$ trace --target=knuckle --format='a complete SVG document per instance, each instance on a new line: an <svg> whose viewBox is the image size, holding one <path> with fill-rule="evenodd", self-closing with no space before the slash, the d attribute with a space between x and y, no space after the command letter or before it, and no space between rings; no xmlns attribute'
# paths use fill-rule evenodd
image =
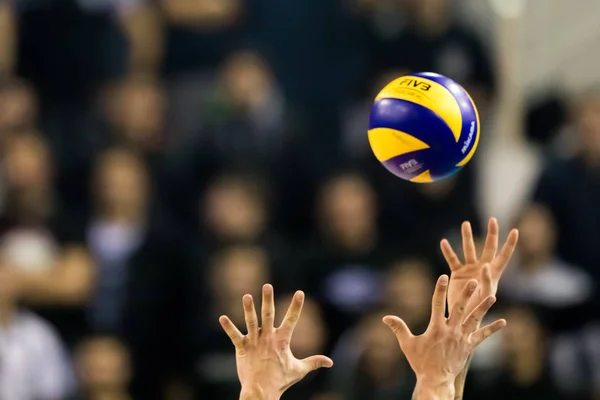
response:
<svg viewBox="0 0 600 400"><path fill-rule="evenodd" d="M273 318L274 313L271 311L266 311L263 313L263 317L266 319L270 319Z"/></svg>
<svg viewBox="0 0 600 400"><path fill-rule="evenodd" d="M299 318L298 317L298 316L294 314L290 314L292 315L289 315L287 319L289 319L287 320L294 323L297 322Z"/></svg>

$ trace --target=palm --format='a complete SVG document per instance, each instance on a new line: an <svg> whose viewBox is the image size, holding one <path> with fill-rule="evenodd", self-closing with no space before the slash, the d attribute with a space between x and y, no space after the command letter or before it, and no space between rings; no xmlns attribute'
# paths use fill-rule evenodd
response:
<svg viewBox="0 0 600 400"><path fill-rule="evenodd" d="M498 287L498 283L515 249L518 239L518 231L512 229L501 251L497 254L498 244L498 234L499 230L497 221L493 218L488 223L488 232L481 256L477 257L471 226L468 222L463 223L462 228L463 251L465 263L461 263L447 240L442 241L441 248L445 258L452 272L450 278L448 293L448 302L451 308L455 303L461 290L469 280L475 279L480 283L476 291L467 304L467 312L471 311L484 299L489 296L495 296Z"/></svg>
<svg viewBox="0 0 600 400"><path fill-rule="evenodd" d="M288 387L303 378L308 372L301 361L295 358L283 333L277 328L272 337L261 340L255 345L251 344L249 339L246 339L245 352L236 354L237 371L241 382L267 382L271 380L275 382L280 382L283 387Z"/></svg>
<svg viewBox="0 0 600 400"><path fill-rule="evenodd" d="M449 317L445 318L448 278L444 275L438 280L432 301L432 313L430 323L425 333L414 337L404 322L400 318L392 316L384 316L384 322L390 326L396 335L401 348L417 377L444 377L454 380L464 368L470 355L476 346L493 333L503 328L505 324L505 320L499 320L482 328L478 328L478 322L482 319L493 304L496 299L492 296L488 297L474 307L472 311L467 314L467 305L477 290L477 281L471 279L467 280L457 296L455 305L451 309Z"/></svg>
<svg viewBox="0 0 600 400"><path fill-rule="evenodd" d="M302 310L304 299L304 292L297 291L293 297L292 302L279 328L274 328L274 317L275 313L272 285L264 285L263 290L262 313L262 329L258 325L258 320L252 296L246 294L243 299L244 314L248 331L248 335L242 335L228 317L222 316L219 320L223 328L234 344L236 351L236 362L238 375L243 389L248 388L259 390L264 398L278 398L283 392L310 372L322 367L331 367L334 363L328 358L321 355L313 356L300 360L294 357L290 348L291 337Z"/></svg>

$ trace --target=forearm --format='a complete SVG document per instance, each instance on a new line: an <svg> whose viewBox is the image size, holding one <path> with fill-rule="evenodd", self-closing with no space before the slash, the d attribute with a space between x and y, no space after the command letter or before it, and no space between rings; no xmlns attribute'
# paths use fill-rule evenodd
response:
<svg viewBox="0 0 600 400"><path fill-rule="evenodd" d="M429 381L425 379L417 379L417 383L411 400L455 400L455 393L454 384L450 381Z"/></svg>
<svg viewBox="0 0 600 400"><path fill-rule="evenodd" d="M470 355L464 368L458 376L456 377L454 385L455 391L455 395L454 400L462 400L463 398L466 379L467 374L472 357Z"/></svg>

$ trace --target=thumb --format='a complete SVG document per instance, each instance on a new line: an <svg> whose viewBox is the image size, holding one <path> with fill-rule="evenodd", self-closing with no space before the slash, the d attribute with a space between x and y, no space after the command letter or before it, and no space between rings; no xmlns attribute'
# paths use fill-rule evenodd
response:
<svg viewBox="0 0 600 400"><path fill-rule="evenodd" d="M328 357L321 355L315 355L306 358L301 361L305 368L307 372L310 372L322 368L331 368L333 365L333 361Z"/></svg>
<svg viewBox="0 0 600 400"><path fill-rule="evenodd" d="M393 332L397 337L400 342L401 342L413 336L410 330L404 321L398 317L394 316L388 316L383 317L383 322L391 328Z"/></svg>

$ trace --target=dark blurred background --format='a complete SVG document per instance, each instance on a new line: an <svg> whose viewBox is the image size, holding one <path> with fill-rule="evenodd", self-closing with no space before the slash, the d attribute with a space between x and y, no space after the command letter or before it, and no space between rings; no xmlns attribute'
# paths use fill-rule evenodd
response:
<svg viewBox="0 0 600 400"><path fill-rule="evenodd" d="M409 400L415 380L394 339L379 319L387 311L401 316L418 332L427 323L433 278L447 270L437 246L445 236L460 250L460 222L470 219L480 240L489 216L497 216L505 234L511 226L521 229L520 245L501 286L496 314L509 320L506 330L480 348L472 364L465 399L600 399L600 103L598 53L600 2L579 0L577 10L566 2L445 0L0 0L0 400L153 400L236 399L239 393L233 349L216 320L223 313L242 325L241 295L259 292L263 282L273 282L282 310L295 289L304 289L309 297L291 346L298 357L319 353L331 354L337 367L308 377L283 395L287 400ZM462 83L476 100L484 123L480 147L473 161L454 178L426 186L403 182L385 171L370 152L366 131L371 99L389 79L410 71L437 71Z"/></svg>

